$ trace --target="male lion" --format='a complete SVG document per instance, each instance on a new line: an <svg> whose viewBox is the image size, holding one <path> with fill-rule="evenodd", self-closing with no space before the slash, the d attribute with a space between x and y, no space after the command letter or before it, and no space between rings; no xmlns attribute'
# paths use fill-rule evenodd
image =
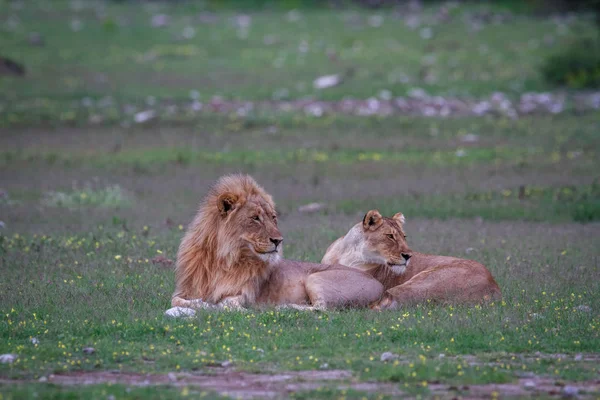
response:
<svg viewBox="0 0 600 400"><path fill-rule="evenodd" d="M281 256L283 238L279 231L274 203L270 195L248 175L231 175L220 178L203 201L197 214L187 231L180 245L176 265L176 288L172 298L172 307L203 308L210 304L237 308L258 304L283 305L311 305L316 308L366 306L380 299L383 292L382 284L364 272L339 265L326 265L283 260Z"/></svg>
<svg viewBox="0 0 600 400"><path fill-rule="evenodd" d="M397 213L391 218L385 218L376 210L371 210L365 216L362 222L355 225L348 233L331 244L322 260L324 264L339 263L368 273L382 283L386 291L381 301L372 307L378 309L395 308L401 305L427 301L447 303L476 303L501 297L501 290L486 267L475 261L451 257L424 254L411 251L406 242L406 236L403 230L405 219L402 213Z"/></svg>

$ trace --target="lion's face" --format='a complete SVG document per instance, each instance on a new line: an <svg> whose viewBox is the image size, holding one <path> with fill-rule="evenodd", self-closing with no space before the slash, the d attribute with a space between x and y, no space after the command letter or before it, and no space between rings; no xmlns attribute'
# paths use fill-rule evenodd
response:
<svg viewBox="0 0 600 400"><path fill-rule="evenodd" d="M388 266L394 273L399 274L403 273L408 265L410 257L412 256L412 250L408 247L405 234L402 227L405 220L402 214L398 213L391 218L385 218L376 210L371 210L365 216L363 220L363 225L364 245L363 250L365 258L374 263Z"/></svg>
<svg viewBox="0 0 600 400"><path fill-rule="evenodd" d="M251 253L269 264L274 264L281 259L283 237L278 229L276 213L272 205L260 196L251 196L245 200L230 194L223 194L218 200L217 204L222 218L226 219L225 229L229 240L237 240L240 247L249 249Z"/></svg>

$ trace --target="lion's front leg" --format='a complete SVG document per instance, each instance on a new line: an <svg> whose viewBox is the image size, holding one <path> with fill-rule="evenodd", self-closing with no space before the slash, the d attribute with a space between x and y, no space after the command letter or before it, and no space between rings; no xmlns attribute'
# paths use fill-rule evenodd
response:
<svg viewBox="0 0 600 400"><path fill-rule="evenodd" d="M200 297L199 299L195 299L187 300L180 297L173 297L171 303L173 307L177 307L197 309L210 309L218 307L214 304L203 301Z"/></svg>
<svg viewBox="0 0 600 400"><path fill-rule="evenodd" d="M242 310L246 310L246 296L242 295L234 296L227 297L223 299L218 303L218 307L224 309L240 311Z"/></svg>

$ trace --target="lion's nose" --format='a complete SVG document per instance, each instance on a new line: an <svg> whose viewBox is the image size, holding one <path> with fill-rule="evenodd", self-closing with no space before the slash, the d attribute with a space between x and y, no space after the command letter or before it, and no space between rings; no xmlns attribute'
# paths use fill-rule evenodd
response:
<svg viewBox="0 0 600 400"><path fill-rule="evenodd" d="M405 260L406 261L408 261L412 256L411 254L407 253L403 253L401 254L402 256Z"/></svg>
<svg viewBox="0 0 600 400"><path fill-rule="evenodd" d="M276 249L278 246L283 240L282 238L270 238L270 241L275 245Z"/></svg>

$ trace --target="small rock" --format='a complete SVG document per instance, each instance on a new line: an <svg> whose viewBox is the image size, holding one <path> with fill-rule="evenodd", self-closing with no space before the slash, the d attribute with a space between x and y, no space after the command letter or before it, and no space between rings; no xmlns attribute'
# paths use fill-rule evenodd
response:
<svg viewBox="0 0 600 400"><path fill-rule="evenodd" d="M582 361L583 359L583 355L581 354L577 354L574 358L575 361Z"/></svg>
<svg viewBox="0 0 600 400"><path fill-rule="evenodd" d="M90 355L95 353L95 348L91 347L86 347L82 349L82 353Z"/></svg>
<svg viewBox="0 0 600 400"><path fill-rule="evenodd" d="M5 224L3 221L0 221L0 229L3 228L5 228L6 225Z"/></svg>
<svg viewBox="0 0 600 400"><path fill-rule="evenodd" d="M328 369L329 367L328 363L324 363L320 365L319 368L319 369L324 370L324 369Z"/></svg>
<svg viewBox="0 0 600 400"><path fill-rule="evenodd" d="M108 397L107 395L107 400L116 400L116 397L113 395L109 395Z"/></svg>
<svg viewBox="0 0 600 400"><path fill-rule="evenodd" d="M568 396L576 396L579 392L579 388L578 388L574 386L566 385L568 386L564 386L562 390L563 395Z"/></svg>
<svg viewBox="0 0 600 400"><path fill-rule="evenodd" d="M257 348L256 351L261 353L264 354L264 350L261 348Z"/></svg>
<svg viewBox="0 0 600 400"><path fill-rule="evenodd" d="M169 372L167 375L167 376L169 380L169 381L173 382L177 382L177 377L174 372Z"/></svg>
<svg viewBox="0 0 600 400"><path fill-rule="evenodd" d="M10 364L14 362L18 357L18 355L14 354L3 354L1 355L0 356L0 363L5 364Z"/></svg>
<svg viewBox="0 0 600 400"><path fill-rule="evenodd" d="M298 208L298 211L302 213L312 213L317 212L324 209L325 205L321 203L309 203Z"/></svg>
<svg viewBox="0 0 600 400"><path fill-rule="evenodd" d="M461 136L460 140L464 143L474 143L478 141L479 140L479 136L475 134L466 134L462 136Z"/></svg>
<svg viewBox="0 0 600 400"><path fill-rule="evenodd" d="M148 110L136 113L134 117L134 121L137 123L143 123L148 121L156 117L156 112L153 110Z"/></svg>
<svg viewBox="0 0 600 400"><path fill-rule="evenodd" d="M526 381L524 384L524 388L528 390L531 390L536 388L536 386L535 382L531 381Z"/></svg>
<svg viewBox="0 0 600 400"><path fill-rule="evenodd" d="M575 308L577 311L586 312L590 312L592 308L586 305L580 305Z"/></svg>
<svg viewBox="0 0 600 400"><path fill-rule="evenodd" d="M45 376L43 376L39 378L38 381L39 382L47 382L48 380L49 379Z"/></svg>
<svg viewBox="0 0 600 400"><path fill-rule="evenodd" d="M31 338L30 341L31 343L35 345L39 344L39 340L38 339L34 337L35 338Z"/></svg>
<svg viewBox="0 0 600 400"><path fill-rule="evenodd" d="M314 80L313 85L316 89L323 89L336 86L340 84L342 81L340 75L336 74L334 75L330 75L322 76Z"/></svg>
<svg viewBox="0 0 600 400"><path fill-rule="evenodd" d="M443 353L441 353L441 355L440 353L438 357L441 359L441 358L445 358L445 354Z"/></svg>
<svg viewBox="0 0 600 400"><path fill-rule="evenodd" d="M169 259L168 258L161 255L158 255L151 259L151 262L156 265L160 265L163 267L170 267L174 264L173 260Z"/></svg>
<svg viewBox="0 0 600 400"><path fill-rule="evenodd" d="M380 361L385 362L387 362L399 358L399 355L395 354L391 352L385 352L381 354Z"/></svg>
<svg viewBox="0 0 600 400"><path fill-rule="evenodd" d="M31 32L28 37L28 42L33 46L44 46L45 43L43 39L39 33L37 32Z"/></svg>
<svg viewBox="0 0 600 400"><path fill-rule="evenodd" d="M157 14L159 15L154 15L151 20L151 25L154 27L163 27L168 25L170 21L170 17L168 15L162 14Z"/></svg>
<svg viewBox="0 0 600 400"><path fill-rule="evenodd" d="M470 247L466 249L465 248L465 252L468 254L469 254L474 251L475 251L475 248Z"/></svg>
<svg viewBox="0 0 600 400"><path fill-rule="evenodd" d="M165 311L164 315L168 317L178 318L185 317L191 317L195 316L196 312L194 309L182 307L174 307Z"/></svg>
<svg viewBox="0 0 600 400"><path fill-rule="evenodd" d="M222 361L221 365L223 368L227 368L232 366L234 364L231 361L227 360L223 362Z"/></svg>

